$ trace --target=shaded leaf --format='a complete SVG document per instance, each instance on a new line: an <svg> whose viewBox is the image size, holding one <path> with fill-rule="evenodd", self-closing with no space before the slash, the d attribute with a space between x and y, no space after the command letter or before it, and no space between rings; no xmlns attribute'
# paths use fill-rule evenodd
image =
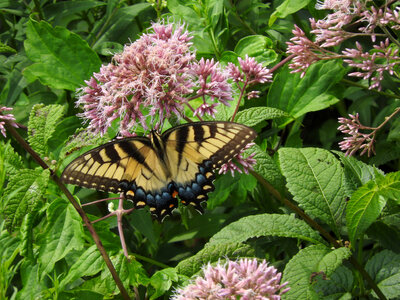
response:
<svg viewBox="0 0 400 300"><path fill-rule="evenodd" d="M161 296L162 295L171 288L173 282L178 282L178 276L177 272L175 268L166 268L164 269L156 272L150 279L150 284L155 288L155 292L150 296L150 299L155 299Z"/></svg>
<svg viewBox="0 0 400 300"><path fill-rule="evenodd" d="M400 255L388 250L384 250L379 253L375 255L367 262L366 266L366 270L371 276L373 280L377 283L378 287L384 294L388 299L394 299L400 297ZM377 299L377 295L373 292L374 295Z"/></svg>
<svg viewBox="0 0 400 300"><path fill-rule="evenodd" d="M291 14L292 14L307 6L311 1L312 0L305 0L307 1L301 0L285 0L277 7L271 16L269 22L269 26L272 26L277 19L280 18L284 18Z"/></svg>
<svg viewBox="0 0 400 300"><path fill-rule="evenodd" d="M339 61L324 61L312 65L307 71L305 77L301 78L299 73L290 73L289 67L285 66L275 78L268 93L266 106L270 107L274 107L284 111L291 115L291 117L297 119L308 112L321 110L340 101L336 97L328 93L329 89L344 76L345 70ZM289 118L286 123L291 121Z"/></svg>

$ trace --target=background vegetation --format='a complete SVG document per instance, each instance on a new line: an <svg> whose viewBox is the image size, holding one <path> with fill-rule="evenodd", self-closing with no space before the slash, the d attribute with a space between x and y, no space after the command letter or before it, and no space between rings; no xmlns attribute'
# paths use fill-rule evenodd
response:
<svg viewBox="0 0 400 300"><path fill-rule="evenodd" d="M345 156L337 146L344 136L338 129L338 118L358 113L361 124L370 128L358 128L372 133L390 115L398 111L400 94L398 73L399 21L397 1L352 1L364 3L376 21L360 15L344 27L346 32L358 32L333 45L323 45L308 19L325 20L332 10L317 10L315 1L286 0L282 1L225 1L219 0L197 1L169 0L164 3L116 0L92 1L0 0L0 107L13 108L10 112L1 108L7 136L0 141L0 209L1 213L0 254L0 299L126 299L127 295L141 299L168 298L176 287L185 285L206 264L229 258L254 257L265 259L283 273L282 282L289 282L290 291L282 296L288 299L307 299L311 298L350 299L356 297L391 299L400 298L400 176L398 169L400 162L400 121L394 114L377 132L372 141L376 155ZM152 219L146 208L124 216L123 224L130 260L124 256L116 228L116 217L93 224L121 282L111 275L108 261L98 250L91 234L67 191L57 178L72 157L115 137L118 127L113 125L103 137L76 139L67 144L68 140L85 126L77 114L83 111L75 105L77 90L104 64L110 63L112 55L123 50L123 45L134 41L160 18L176 23L183 22L194 37L192 41L198 58L211 58L225 65L247 55L273 71L272 83L258 84L259 98L243 99L236 121L253 127L258 133L256 145L250 150L257 162L251 174L219 175L202 216L192 209L181 209L160 223ZM288 41L293 40L295 24L305 33L305 37L315 42L315 59L308 68L294 74L288 66L299 53L288 51ZM68 186L76 201L82 204L108 197L103 192ZM389 51L374 64L392 63L391 67L372 70L369 78L362 64L381 51ZM108 205L103 202L84 208L91 221L108 214ZM355 65L356 56L350 58L341 51L356 48L356 41L369 56ZM232 108L217 112L217 120L229 120L233 113ZM385 15L379 15L379 9L393 11L393 18L384 23ZM18 129L11 126L4 115L14 114ZM373 46L388 39L381 50ZM369 32L357 31L363 25ZM351 76L360 71L362 76Z"/></svg>

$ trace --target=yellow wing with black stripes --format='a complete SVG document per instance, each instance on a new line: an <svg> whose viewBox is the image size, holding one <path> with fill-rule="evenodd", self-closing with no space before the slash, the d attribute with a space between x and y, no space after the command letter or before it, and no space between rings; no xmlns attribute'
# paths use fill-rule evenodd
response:
<svg viewBox="0 0 400 300"><path fill-rule="evenodd" d="M201 210L200 202L207 200L207 193L213 190L214 170L230 160L243 148L256 137L255 131L243 125L229 122L200 122L185 124L172 128L160 135L153 131L149 137L135 137L118 140L105 144L87 152L74 160L66 167L61 177L63 182L90 188L117 193L123 193L125 197L132 200L138 209L148 204L152 213L162 218L176 208L179 200L186 205L190 204Z"/></svg>

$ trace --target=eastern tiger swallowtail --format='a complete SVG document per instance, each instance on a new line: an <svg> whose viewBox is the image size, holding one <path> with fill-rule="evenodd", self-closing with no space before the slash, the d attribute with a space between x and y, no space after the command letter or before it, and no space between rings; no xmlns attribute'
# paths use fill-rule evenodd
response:
<svg viewBox="0 0 400 300"><path fill-rule="evenodd" d="M148 204L151 212L159 218L171 213L178 204L178 197L183 205L191 204L198 210L202 211L200 203L208 199L207 193L214 190L214 169L228 162L256 137L256 131L244 125L230 122L217 122L209 121L184 124L171 128L160 135L155 131L151 131L150 138L144 137L135 137L116 140L100 146L85 153L74 160L65 168L61 177L63 182L114 193L123 193L125 197L133 201L136 208L141 208Z"/></svg>

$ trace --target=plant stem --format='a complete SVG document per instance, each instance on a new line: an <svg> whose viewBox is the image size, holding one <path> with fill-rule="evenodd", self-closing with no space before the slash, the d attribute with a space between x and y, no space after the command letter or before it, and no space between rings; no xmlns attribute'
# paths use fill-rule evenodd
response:
<svg viewBox="0 0 400 300"><path fill-rule="evenodd" d="M128 300L130 299L129 295L126 290L113 265L98 235L89 219L84 211L66 187L60 180L53 170L50 170L52 178L74 207L77 211L83 220L90 233L108 268L122 295L123 299ZM30 146L19 134L13 126L8 122L10 121L5 120L6 129L28 153L30 153L34 160L44 169L48 169L48 166L34 150Z"/></svg>

